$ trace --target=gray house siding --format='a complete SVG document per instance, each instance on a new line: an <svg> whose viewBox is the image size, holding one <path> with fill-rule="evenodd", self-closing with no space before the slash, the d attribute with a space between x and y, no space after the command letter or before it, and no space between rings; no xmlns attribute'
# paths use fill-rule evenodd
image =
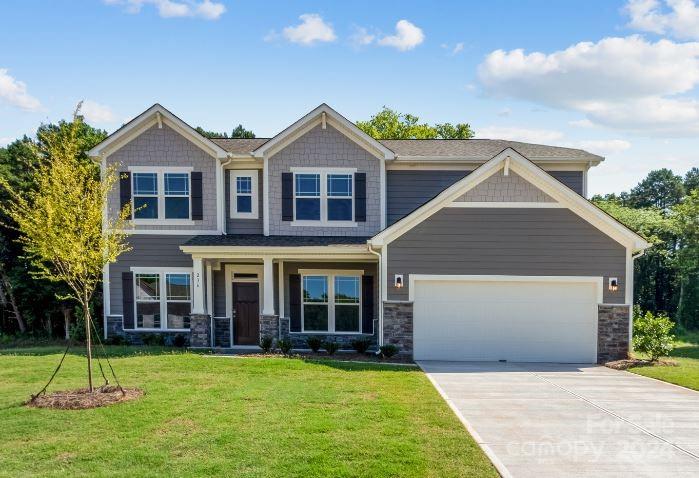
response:
<svg viewBox="0 0 699 478"><path fill-rule="evenodd" d="M624 303L626 253L625 248L567 209L472 208L444 208L388 245L388 300L408 300L409 274L509 275L604 276L604 303ZM609 292L606 286L608 277L617 277L619 281L618 292ZM392 286L394 274L403 274L405 286L399 289Z"/></svg>
<svg viewBox="0 0 699 478"><path fill-rule="evenodd" d="M225 170L225 200L226 234L263 234L263 196L264 192L263 187L263 177L262 170L258 171L258 211L259 215L258 219L235 219L231 218L230 173L231 170Z"/></svg>
<svg viewBox="0 0 699 478"><path fill-rule="evenodd" d="M225 291L225 274L223 265L220 270L212 272L213 286L213 303L214 315L217 317L228 317L229 315L226 310Z"/></svg>
<svg viewBox="0 0 699 478"><path fill-rule="evenodd" d="M203 220L194 221L194 225L138 225L135 229L162 230L181 230L185 229L210 231L217 229L216 200L216 180L215 175L216 159L206 153L194 144L166 125L161 128L155 125L107 157L107 166L116 165L118 171L128 171L128 166L181 167L192 167L193 171L202 172L203 206ZM109 212L110 217L115 217L120 207L119 186L118 181L108 196Z"/></svg>
<svg viewBox="0 0 699 478"><path fill-rule="evenodd" d="M325 130L317 126L269 158L268 162L269 168L269 234L274 235L349 235L370 236L381 230L380 215L380 161L337 130L328 125ZM359 173L366 173L366 222L359 222L356 227L329 227L295 226L290 222L282 220L281 193L281 174L290 171L292 167L327 167L356 168Z"/></svg>
<svg viewBox="0 0 699 478"><path fill-rule="evenodd" d="M127 272L132 267L192 267L192 261L191 256L184 253L178 248L193 236L183 235L132 235L127 238L132 250L121 255L117 262L109 265L110 287L110 309L111 315L123 315L122 280L122 272Z"/></svg>
<svg viewBox="0 0 699 478"><path fill-rule="evenodd" d="M390 225L413 211L468 174L471 171L455 170L417 170L413 171L401 170L388 170L386 176L387 198L387 225ZM551 175L578 193L583 195L583 171L549 171Z"/></svg>

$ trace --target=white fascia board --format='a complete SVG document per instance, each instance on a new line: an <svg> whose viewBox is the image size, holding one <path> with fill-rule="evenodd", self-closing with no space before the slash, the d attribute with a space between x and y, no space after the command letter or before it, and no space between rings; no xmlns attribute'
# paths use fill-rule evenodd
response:
<svg viewBox="0 0 699 478"><path fill-rule="evenodd" d="M551 176L539 167L513 149L507 148L464 178L442 192L432 200L370 239L370 245L377 246L387 244L431 216L480 183L504 167L505 158L510 158L510 168L529 182L538 187L562 205L566 207L626 247L631 247L635 250L642 250L651 246L643 238L623 225Z"/></svg>
<svg viewBox="0 0 699 478"><path fill-rule="evenodd" d="M365 244L346 246L305 246L289 247L267 246L190 246L184 245L180 246L180 250L195 257L220 259L232 257L260 257L267 256L275 258L294 258L320 260L336 260L344 258L353 260L358 259L375 262L377 257L369 252Z"/></svg>
<svg viewBox="0 0 699 478"><path fill-rule="evenodd" d="M355 125L326 104L324 103L319 106L298 120L252 152L255 157L262 157L271 155L271 151L278 151L282 147L297 138L317 125L321 124L323 112L325 115L326 122L345 133L348 137L356 142L366 149L368 147L373 150L372 154L385 159L393 159L395 156L393 152L378 141L372 138L361 130Z"/></svg>
<svg viewBox="0 0 699 478"><path fill-rule="evenodd" d="M156 124L164 123L179 133L209 154L219 159L227 158L229 153L209 139L196 132L193 128L161 105L157 103L130 121L89 151L88 156L95 158L107 154L124 145L150 127Z"/></svg>

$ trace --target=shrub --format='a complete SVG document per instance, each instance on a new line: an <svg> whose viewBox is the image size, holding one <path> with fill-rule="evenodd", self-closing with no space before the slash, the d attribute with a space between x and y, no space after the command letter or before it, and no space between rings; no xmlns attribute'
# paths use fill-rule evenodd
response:
<svg viewBox="0 0 699 478"><path fill-rule="evenodd" d="M368 350L371 345L371 340L367 338L358 339L352 340L351 345L357 353L364 354Z"/></svg>
<svg viewBox="0 0 699 478"><path fill-rule="evenodd" d="M334 353L338 350L340 346L337 342L329 340L328 340L323 343L323 348L327 351L328 355L334 355Z"/></svg>
<svg viewBox="0 0 699 478"><path fill-rule="evenodd" d="M263 352L268 353L272 350L273 344L273 338L269 336L263 336L260 340L260 346L263 351Z"/></svg>
<svg viewBox="0 0 699 478"><path fill-rule="evenodd" d="M633 346L635 351L648 355L651 361L657 361L658 358L669 355L674 347L673 342L675 337L671 333L675 324L663 312L656 315L649 311L644 314L641 313L640 309L634 308L633 337Z"/></svg>
<svg viewBox="0 0 699 478"><path fill-rule="evenodd" d="M307 344L310 350L311 349L315 354L319 351L322 346L322 341L320 337L316 336L312 336L307 339Z"/></svg>
<svg viewBox="0 0 699 478"><path fill-rule="evenodd" d="M143 344L147 346L163 346L165 343L164 337L158 333L155 334L147 333L142 335L142 340Z"/></svg>
<svg viewBox="0 0 699 478"><path fill-rule="evenodd" d="M383 358L390 358L397 354L399 349L396 345L392 344L386 344L379 347L380 353Z"/></svg>
<svg viewBox="0 0 699 478"><path fill-rule="evenodd" d="M185 347L186 343L186 337L182 334L176 334L173 339L173 346L176 347L181 348Z"/></svg>
<svg viewBox="0 0 699 478"><path fill-rule="evenodd" d="M277 341L277 346L284 355L288 355L291 351L293 347L291 340L287 339L281 339Z"/></svg>
<svg viewBox="0 0 699 478"><path fill-rule="evenodd" d="M113 345L118 346L125 345L128 343L125 337L120 335L112 335L104 342L108 345Z"/></svg>

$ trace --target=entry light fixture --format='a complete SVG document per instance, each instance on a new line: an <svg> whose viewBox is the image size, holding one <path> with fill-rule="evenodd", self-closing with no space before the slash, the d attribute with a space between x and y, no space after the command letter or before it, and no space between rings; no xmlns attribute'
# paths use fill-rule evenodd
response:
<svg viewBox="0 0 699 478"><path fill-rule="evenodd" d="M610 277L608 282L609 286L608 285L609 291L610 291L614 292L618 290L618 278L614 277Z"/></svg>
<svg viewBox="0 0 699 478"><path fill-rule="evenodd" d="M402 288L403 286L403 275L401 274L395 274L394 279L394 286L397 288Z"/></svg>

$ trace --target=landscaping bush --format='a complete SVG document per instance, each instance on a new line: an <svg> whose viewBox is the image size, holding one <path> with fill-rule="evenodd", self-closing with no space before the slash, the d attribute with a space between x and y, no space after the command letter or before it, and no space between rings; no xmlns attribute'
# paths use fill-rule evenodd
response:
<svg viewBox="0 0 699 478"><path fill-rule="evenodd" d="M338 343L334 341L328 340L323 343L323 347L329 355L334 355L334 353L341 347Z"/></svg>
<svg viewBox="0 0 699 478"><path fill-rule="evenodd" d="M281 339L277 341L277 346L284 355L288 355L291 351L293 347L291 340L287 339Z"/></svg>
<svg viewBox="0 0 699 478"><path fill-rule="evenodd" d="M661 357L669 355L674 347L673 342L675 337L671 333L675 324L664 313L660 313L656 315L649 311L644 314L638 308L634 308L633 336L633 346L635 351L648 355L651 361L656 361Z"/></svg>
<svg viewBox="0 0 699 478"><path fill-rule="evenodd" d="M368 350L371 345L371 340L368 338L363 338L352 340L351 345L357 353L364 354Z"/></svg>
<svg viewBox="0 0 699 478"><path fill-rule="evenodd" d="M322 346L322 341L320 337L316 336L312 336L307 339L307 345L309 349L311 349L315 354L319 351Z"/></svg>
<svg viewBox="0 0 699 478"><path fill-rule="evenodd" d="M260 341L260 347L262 348L263 352L268 353L272 350L273 344L273 338L269 336L263 336Z"/></svg>
<svg viewBox="0 0 699 478"><path fill-rule="evenodd" d="M142 335L142 341L144 345L149 346L161 346L165 345L164 337L160 334L152 334L148 333Z"/></svg>
<svg viewBox="0 0 699 478"><path fill-rule="evenodd" d="M186 337L182 334L178 334L174 336L173 341L173 346L178 348L182 348L185 347L186 343Z"/></svg>
<svg viewBox="0 0 699 478"><path fill-rule="evenodd" d="M117 346L126 345L128 344L128 342L125 337L124 337L120 335L112 335L104 342L108 345L113 345Z"/></svg>
<svg viewBox="0 0 699 478"><path fill-rule="evenodd" d="M386 344L379 347L380 353L383 358L390 358L397 354L399 350L397 346L393 344Z"/></svg>

